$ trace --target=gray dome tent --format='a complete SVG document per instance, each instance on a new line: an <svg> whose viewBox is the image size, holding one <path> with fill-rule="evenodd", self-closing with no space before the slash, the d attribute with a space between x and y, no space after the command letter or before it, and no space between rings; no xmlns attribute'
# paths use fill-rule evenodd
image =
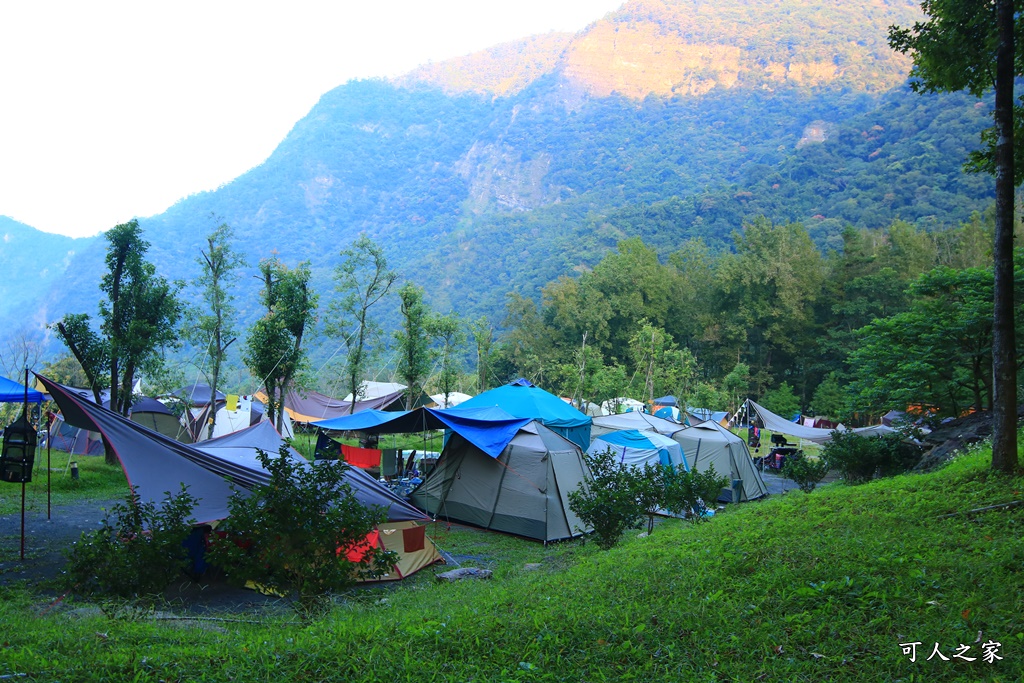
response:
<svg viewBox="0 0 1024 683"><path fill-rule="evenodd" d="M701 472L713 465L717 474L742 481L740 501L752 500L767 495L769 491L760 474L754 465L745 441L713 420L709 420L693 426L684 428L672 434L671 438L680 444L683 448L687 461L695 471ZM719 499L731 500L731 493L724 489Z"/></svg>
<svg viewBox="0 0 1024 683"><path fill-rule="evenodd" d="M582 535L585 526L568 507L568 494L589 476L579 446L534 420L521 427L496 457L488 455L457 433L452 432L436 466L424 482L411 493L410 501L437 517L547 542Z"/></svg>

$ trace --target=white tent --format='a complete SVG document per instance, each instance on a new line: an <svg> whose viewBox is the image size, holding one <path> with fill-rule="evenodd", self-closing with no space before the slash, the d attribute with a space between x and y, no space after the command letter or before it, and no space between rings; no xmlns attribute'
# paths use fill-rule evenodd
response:
<svg viewBox="0 0 1024 683"><path fill-rule="evenodd" d="M445 396L443 393L431 395L430 398L440 409L447 409L456 406L473 397L469 395L461 392L452 392L448 394L448 400L445 402Z"/></svg>
<svg viewBox="0 0 1024 683"><path fill-rule="evenodd" d="M620 466L631 466L642 467L646 464L671 466L686 471L690 469L679 443L670 438L651 431L643 432L633 429L609 432L594 439L587 452L592 455L607 452L612 452Z"/></svg>
<svg viewBox="0 0 1024 683"><path fill-rule="evenodd" d="M643 411L645 408L645 404L638 400L627 397L617 397L603 402L601 406L606 412L606 414L612 415L629 411Z"/></svg>
<svg viewBox="0 0 1024 683"><path fill-rule="evenodd" d="M359 401L379 398L406 390L407 386L399 383L389 382L363 381L357 392ZM343 400L347 402L354 401L350 392Z"/></svg>

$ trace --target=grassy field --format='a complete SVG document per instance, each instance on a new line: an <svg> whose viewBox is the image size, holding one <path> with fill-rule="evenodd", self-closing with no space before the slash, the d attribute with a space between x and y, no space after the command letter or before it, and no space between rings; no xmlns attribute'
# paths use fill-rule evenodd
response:
<svg viewBox="0 0 1024 683"><path fill-rule="evenodd" d="M79 500L105 500L124 497L128 490L122 467L105 465L104 456L71 456L61 451L52 451L50 457L50 484L52 505L60 505ZM47 491L47 455L45 449L41 449L34 460L32 481L26 484L26 508L40 506L45 510ZM17 484L0 483L0 515L14 514L21 509L21 486ZM79 474L78 481L72 478L70 462L77 463Z"/></svg>
<svg viewBox="0 0 1024 683"><path fill-rule="evenodd" d="M49 601L20 588L0 588L0 676L26 673L29 680L250 681L1024 681L1024 540L1024 505L968 514L974 508L1022 500L1023 478L1007 478L989 473L990 452L980 449L960 457L938 473L903 476L853 488L834 483L807 495L794 490L781 497L730 509L697 527L666 519L648 538L634 533L609 553L577 541L546 546L505 536L432 524L430 533L440 547L462 559L462 565L493 568L492 580L449 584L435 582L429 569L404 583L353 591L325 618L304 626L282 615L261 618L224 614L225 621L116 620L77 610L75 602L48 610ZM996 642L999 659L983 660L983 645ZM916 662L902 651L916 641Z"/></svg>

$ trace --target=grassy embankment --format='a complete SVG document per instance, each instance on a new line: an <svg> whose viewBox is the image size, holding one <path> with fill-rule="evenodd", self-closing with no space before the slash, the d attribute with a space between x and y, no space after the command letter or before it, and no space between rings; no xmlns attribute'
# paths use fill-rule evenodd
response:
<svg viewBox="0 0 1024 683"><path fill-rule="evenodd" d="M462 530L434 529L437 542L451 552L478 556L468 563L495 568L493 581L435 585L428 571L402 585L355 592L326 618L306 626L272 616L259 623L214 622L198 629L195 622L116 621L59 608L43 611L46 601L15 588L0 589L0 675L27 673L31 680L335 680L358 681L840 680L844 681L1021 680L1024 664L1023 505L975 514L944 515L1021 499L1022 477L1010 479L989 473L990 454L983 449L962 457L935 474L903 476L858 487L831 485L807 495L794 491L783 497L730 510L696 529L673 519L658 526L651 537L632 536L606 554L576 542L545 547L507 537ZM962 642L977 661L926 659L936 643L948 658ZM999 641L1001 661L983 662L981 644ZM919 641L916 663L901 653L900 643ZM526 562L541 562L540 570L527 571Z"/></svg>

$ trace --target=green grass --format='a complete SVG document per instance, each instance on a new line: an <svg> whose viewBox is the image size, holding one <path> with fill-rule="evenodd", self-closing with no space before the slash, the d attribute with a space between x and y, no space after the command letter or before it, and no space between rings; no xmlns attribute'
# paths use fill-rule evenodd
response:
<svg viewBox="0 0 1024 683"><path fill-rule="evenodd" d="M50 455L50 479L51 499L52 505L60 505L82 500L124 499L128 492L127 481L120 465L106 465L103 456L70 456L71 461L78 462L79 480L72 479L69 464L69 454L59 451L52 451ZM47 455L44 448L37 452L33 467L33 480L26 485L26 507L39 506L46 507L47 485ZM0 515L12 514L20 510L21 500L21 485L0 482Z"/></svg>
<svg viewBox="0 0 1024 683"><path fill-rule="evenodd" d="M0 674L28 673L31 680L322 681L1024 681L1024 570L1024 506L944 518L946 514L1021 499L1024 477L1008 478L989 472L990 453L984 449L962 456L935 474L902 476L857 487L832 484L806 495L794 490L781 497L732 509L697 527L666 519L649 538L633 534L611 552L599 552L593 543L570 542L545 546L505 536L433 525L429 532L446 551L473 558L462 563L494 569L493 580L440 585L429 570L400 585L355 591L327 617L304 627L280 616L255 624L227 622L205 624L117 620L38 608L47 603L22 589L0 589ZM946 657L962 642L978 657L980 641L1000 641L1002 662L925 661L937 641ZM900 642L921 641L916 663L901 653Z"/></svg>

